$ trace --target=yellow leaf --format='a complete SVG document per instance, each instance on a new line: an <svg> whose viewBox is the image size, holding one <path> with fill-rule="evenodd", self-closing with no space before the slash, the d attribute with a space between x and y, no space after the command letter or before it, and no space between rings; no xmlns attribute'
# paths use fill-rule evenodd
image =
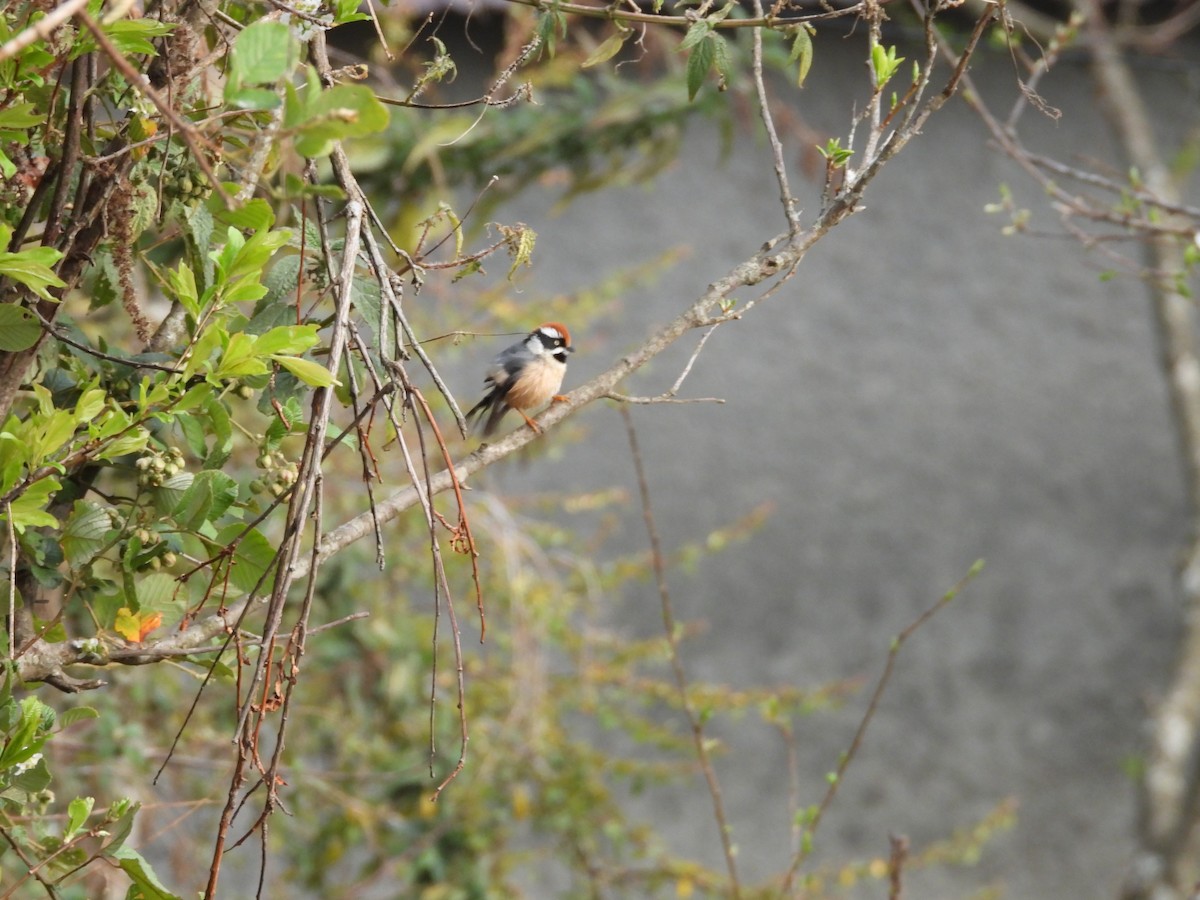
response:
<svg viewBox="0 0 1200 900"><path fill-rule="evenodd" d="M160 612L140 613L135 613L123 606L117 613L114 624L114 629L123 637L132 643L142 643L148 634L161 625L162 617Z"/></svg>

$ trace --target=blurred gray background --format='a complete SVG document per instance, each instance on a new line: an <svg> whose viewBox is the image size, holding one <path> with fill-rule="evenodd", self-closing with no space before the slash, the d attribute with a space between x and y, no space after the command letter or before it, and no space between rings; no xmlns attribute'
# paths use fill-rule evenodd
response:
<svg viewBox="0 0 1200 900"><path fill-rule="evenodd" d="M865 687L838 712L800 720L797 738L805 804L817 802L858 721L893 636L984 557L984 573L906 648L873 728L819 837L815 865L888 854L888 833L907 834L916 848L973 824L1008 796L1019 801L1018 825L991 842L978 866L909 873L913 897L958 897L997 883L1016 898L1114 896L1133 845L1137 802L1127 766L1140 750L1147 712L1168 678L1182 619L1172 579L1186 524L1181 472L1148 300L1136 279L1100 280L1101 265L1066 237L1000 235L1005 218L984 213L1006 183L1046 233L1058 230L1041 197L988 143L980 122L956 99L869 189L864 210L821 242L778 296L713 335L681 395L721 396L726 404L635 408L663 540L676 548L770 501L775 511L752 540L708 559L692 574L671 572L677 616L708 625L683 651L690 677L744 687L777 683L805 686L861 675ZM556 213L553 189L528 193L500 217L527 221L539 234L535 264L520 297L536 323L538 298L595 284L601 273L647 261L677 245L691 254L648 288L629 292L602 329L578 332L567 389L606 367L784 225L766 146L749 120L726 161L711 126L694 125L679 163L649 186L608 190ZM728 746L718 765L743 870L751 879L780 871L789 857L787 766L783 742L752 715L719 729ZM635 486L622 420L603 402L571 421L587 435L528 466L506 463L477 486L505 492ZM1049 156L1111 160L1123 172L1082 63L1067 58L1041 87L1048 101L1065 112L1059 123L1029 113L1026 142ZM804 90L775 85L811 127L845 135L851 101L863 97L864 74L855 41L818 40L815 65ZM1187 61L1143 59L1137 64L1166 146L1176 146L1200 106L1200 51ZM674 846L720 867L719 841L700 776L691 791L663 791L634 801L641 813L664 825ZM632 591L603 614L606 624L636 638L662 634L657 595L648 584ZM990 100L1005 112L1016 90L1008 57L988 52L972 70ZM654 395L671 386L699 334L626 384L629 393ZM496 349L481 341L454 388L473 398L474 372ZM635 502L617 550L645 546ZM820 187L792 171L809 222Z"/></svg>

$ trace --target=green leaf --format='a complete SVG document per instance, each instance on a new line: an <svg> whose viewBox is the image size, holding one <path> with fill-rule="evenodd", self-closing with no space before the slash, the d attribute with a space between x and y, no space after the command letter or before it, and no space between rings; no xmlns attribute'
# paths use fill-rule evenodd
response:
<svg viewBox="0 0 1200 900"><path fill-rule="evenodd" d="M25 697L20 702L20 719L0 752L0 772L28 760L41 750L46 740L42 728L43 718L43 709L49 709L35 697Z"/></svg>
<svg viewBox="0 0 1200 900"><path fill-rule="evenodd" d="M281 355L276 355L272 358L302 381L313 387L332 387L341 383L325 367L315 362L295 356Z"/></svg>
<svg viewBox="0 0 1200 900"><path fill-rule="evenodd" d="M302 107L293 107L292 121L286 124L296 129L295 149L301 156L312 158L328 155L334 142L379 132L387 127L389 116L386 107L378 101L373 91L362 85L338 85L326 90L321 90L315 98L305 96Z"/></svg>
<svg viewBox="0 0 1200 900"><path fill-rule="evenodd" d="M234 89L227 85L225 92L225 101L229 106L244 110L270 110L275 109L282 105L282 99L277 91L266 88L256 87Z"/></svg>
<svg viewBox="0 0 1200 900"><path fill-rule="evenodd" d="M172 513L173 518L185 529L196 531L206 521L216 522L237 499L238 493L238 486L235 480L221 471L213 470L205 470L197 474L181 498Z"/></svg>
<svg viewBox="0 0 1200 900"><path fill-rule="evenodd" d="M619 29L603 41L581 65L581 68L587 68L597 65L610 59L620 52L625 41L631 32Z"/></svg>
<svg viewBox="0 0 1200 900"><path fill-rule="evenodd" d="M290 325L274 327L257 338L254 347L256 353L261 355L296 354L303 352L320 343L316 325Z"/></svg>
<svg viewBox="0 0 1200 900"><path fill-rule="evenodd" d="M90 815L94 805L94 797L76 797L68 804L68 822L63 834L63 841L70 841L80 829Z"/></svg>
<svg viewBox="0 0 1200 900"><path fill-rule="evenodd" d="M49 287L64 288L65 284L50 268L61 259L62 253L50 247L31 247L18 253L0 252L0 276L5 276L25 285L38 296L46 300L57 302L58 299L48 292Z"/></svg>
<svg viewBox="0 0 1200 900"><path fill-rule="evenodd" d="M58 722L59 728L64 730L77 722L99 718L99 713L96 709L85 706L73 707L64 711L59 715Z"/></svg>
<svg viewBox="0 0 1200 900"><path fill-rule="evenodd" d="M174 29L175 25L150 18L141 19L122 19L104 26L103 30L113 43L123 54L146 55L155 56L157 52L150 39L167 35ZM87 40L95 41L88 36Z"/></svg>
<svg viewBox="0 0 1200 900"><path fill-rule="evenodd" d="M180 262L177 270L167 269L163 274L169 289L174 296L194 319L199 319L201 310L198 290L193 270L184 262Z"/></svg>
<svg viewBox="0 0 1200 900"><path fill-rule="evenodd" d="M203 469L216 469L221 467L230 456L232 449L232 427L229 413L224 404L218 399L214 397L206 406L210 426L215 439L212 448L202 462Z"/></svg>
<svg viewBox="0 0 1200 900"><path fill-rule="evenodd" d="M216 542L218 546L228 546L238 541L236 548L233 553L230 583L243 593L248 593L254 589L275 559L275 549L271 542L257 529L252 529L244 534L245 526L234 523L218 531Z"/></svg>
<svg viewBox="0 0 1200 900"><path fill-rule="evenodd" d="M28 309L12 303L0 304L0 351L9 352L22 351L35 345L42 333L42 328L35 316Z"/></svg>
<svg viewBox="0 0 1200 900"><path fill-rule="evenodd" d="M149 439L149 432L144 427L136 426L104 446L96 455L101 459L112 460L131 453L139 452L145 449Z"/></svg>
<svg viewBox="0 0 1200 900"><path fill-rule="evenodd" d="M175 420L183 433L184 439L190 451L198 458L203 459L207 453L206 436L204 425L201 420L193 416L180 416Z"/></svg>
<svg viewBox="0 0 1200 900"><path fill-rule="evenodd" d="M52 477L46 477L32 483L26 490L11 503L12 525L20 534L28 527L57 527L59 521L44 509L49 502L51 496L61 488L60 482ZM7 518L4 510L0 507L0 522Z"/></svg>
<svg viewBox="0 0 1200 900"><path fill-rule="evenodd" d="M153 499L156 510L163 515L169 515L179 504L195 477L192 472L181 472L166 479L162 485L153 490Z"/></svg>
<svg viewBox="0 0 1200 900"><path fill-rule="evenodd" d="M91 388L81 394L75 405L74 416L77 422L83 423L88 422L97 417L106 406L108 395L106 391L100 388Z"/></svg>
<svg viewBox="0 0 1200 900"><path fill-rule="evenodd" d="M712 66L715 54L714 43L710 35L705 35L705 39L701 40L694 48L689 58L687 66L687 78L688 96L689 102L694 99Z"/></svg>
<svg viewBox="0 0 1200 900"><path fill-rule="evenodd" d="M149 611L160 612L174 610L177 606L175 599L177 583L174 577L166 573L156 572L141 577L136 583L136 597L140 611Z"/></svg>
<svg viewBox="0 0 1200 900"><path fill-rule="evenodd" d="M210 374L210 381L218 382L247 375L266 374L269 370L267 364L255 351L255 337L238 331L231 335L217 366Z"/></svg>
<svg viewBox="0 0 1200 900"><path fill-rule="evenodd" d="M34 765L14 777L12 781L13 787L31 794L35 794L47 789L53 779L47 767L45 759L39 759Z"/></svg>
<svg viewBox="0 0 1200 900"><path fill-rule="evenodd" d="M802 87L812 65L814 52L812 36L806 23L797 28L793 42L789 60L798 62L797 86Z"/></svg>
<svg viewBox="0 0 1200 900"><path fill-rule="evenodd" d="M235 40L231 56L230 84L237 88L250 85L274 84L291 74L299 60L299 42L288 25L275 21L259 20L243 29Z"/></svg>
<svg viewBox="0 0 1200 900"><path fill-rule="evenodd" d="M557 38L566 36L566 17L559 9L553 8L544 12L537 22L537 31L541 44L545 47L550 58L555 57Z"/></svg>
<svg viewBox="0 0 1200 900"><path fill-rule="evenodd" d="M685 51L697 46L712 32L712 25L707 19L700 19L693 23L689 28L684 38L679 47L679 51Z"/></svg>
<svg viewBox="0 0 1200 900"><path fill-rule="evenodd" d="M216 221L247 231L265 231L271 228L275 222L275 214L269 203L261 198L254 198L238 208L232 210L218 209L215 215Z"/></svg>
<svg viewBox="0 0 1200 900"><path fill-rule="evenodd" d="M137 851L124 845L110 852L106 851L105 855L116 861L133 882L127 895L127 900L183 900L178 895L171 892L164 886L151 866Z"/></svg>
<svg viewBox="0 0 1200 900"><path fill-rule="evenodd" d="M46 115L35 112L36 108L33 102L18 102L0 111L0 130L26 130L45 123Z"/></svg>
<svg viewBox="0 0 1200 900"><path fill-rule="evenodd" d="M64 527L60 541L66 563L72 568L76 568L90 561L103 550L106 543L106 537L113 527L107 509L87 501L76 501L73 510Z"/></svg>
<svg viewBox="0 0 1200 900"><path fill-rule="evenodd" d="M108 842L103 851L106 856L114 858L131 832L135 816L141 805L126 798L114 802L110 805L106 813L106 819L112 823L108 829L110 834Z"/></svg>

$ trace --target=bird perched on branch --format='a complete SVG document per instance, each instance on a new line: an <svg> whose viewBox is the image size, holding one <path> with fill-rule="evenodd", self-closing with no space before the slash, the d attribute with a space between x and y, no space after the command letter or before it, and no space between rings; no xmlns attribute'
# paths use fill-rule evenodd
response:
<svg viewBox="0 0 1200 900"><path fill-rule="evenodd" d="M574 351L568 330L563 324L551 322L540 325L519 342L502 351L495 359L485 378L488 390L483 399L466 414L468 420L487 411L483 432L485 438L494 432L505 412L511 408L518 412L533 431L541 434L541 430L526 412L554 400L565 376L567 356Z"/></svg>

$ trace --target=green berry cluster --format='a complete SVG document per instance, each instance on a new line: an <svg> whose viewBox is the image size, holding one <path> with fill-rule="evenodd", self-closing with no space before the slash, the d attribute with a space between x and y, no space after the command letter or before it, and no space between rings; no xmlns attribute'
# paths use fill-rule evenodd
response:
<svg viewBox="0 0 1200 900"><path fill-rule="evenodd" d="M252 493L257 494L267 492L276 498L282 497L295 483L298 477L298 466L296 462L288 460L280 450L269 451L263 450L256 460L258 467L264 470L264 474L253 480L249 486Z"/></svg>
<svg viewBox="0 0 1200 900"><path fill-rule="evenodd" d="M140 487L161 487L165 481L183 470L184 464L182 451L175 447L162 451L152 450L137 459L135 466L139 473L138 482Z"/></svg>
<svg viewBox="0 0 1200 900"><path fill-rule="evenodd" d="M185 169L169 170L163 176L163 198L168 201L177 201L186 207L193 207L207 199L213 191L211 185L195 165Z"/></svg>
<svg viewBox="0 0 1200 900"><path fill-rule="evenodd" d="M156 571L164 567L169 568L179 560L177 554L168 548L160 552L154 550L162 541L162 537L157 533L143 527L135 530L133 535L140 543L142 549L136 556L143 561L139 567L140 571L146 569ZM154 555L147 558L148 552L154 552Z"/></svg>

